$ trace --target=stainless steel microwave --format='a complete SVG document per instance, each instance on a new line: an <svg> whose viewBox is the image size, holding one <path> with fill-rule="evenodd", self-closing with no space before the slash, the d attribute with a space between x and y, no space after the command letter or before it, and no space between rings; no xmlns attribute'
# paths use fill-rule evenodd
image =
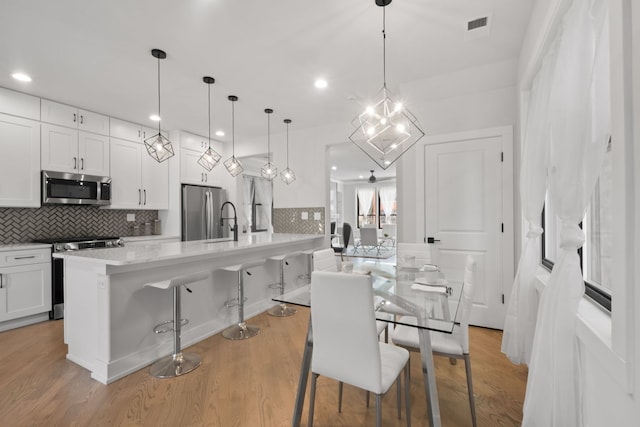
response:
<svg viewBox="0 0 640 427"><path fill-rule="evenodd" d="M111 205L111 178L98 176L48 171L42 171L42 204L49 204L99 205Z"/></svg>

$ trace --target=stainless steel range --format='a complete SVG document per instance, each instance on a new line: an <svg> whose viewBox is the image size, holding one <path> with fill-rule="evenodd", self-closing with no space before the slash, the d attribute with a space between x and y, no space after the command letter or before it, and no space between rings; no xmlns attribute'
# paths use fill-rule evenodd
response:
<svg viewBox="0 0 640 427"><path fill-rule="evenodd" d="M124 242L118 237L108 237L101 236L97 237L83 237L63 238L41 239L35 240L34 243L52 244L52 253L71 251L87 250L101 248L109 248L124 247ZM64 311L64 263L62 259L58 258L52 258L52 310L49 314L49 319L62 319Z"/></svg>

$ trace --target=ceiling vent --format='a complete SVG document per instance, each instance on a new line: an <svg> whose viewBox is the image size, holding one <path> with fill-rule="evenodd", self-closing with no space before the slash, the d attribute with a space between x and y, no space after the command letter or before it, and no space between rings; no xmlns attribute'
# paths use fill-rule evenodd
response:
<svg viewBox="0 0 640 427"><path fill-rule="evenodd" d="M488 17L482 17L467 22L467 31L471 31L475 29L487 26Z"/></svg>
<svg viewBox="0 0 640 427"><path fill-rule="evenodd" d="M466 21L464 39L465 41L474 40L485 37L489 36L491 30L492 14L485 14L482 17L469 19Z"/></svg>

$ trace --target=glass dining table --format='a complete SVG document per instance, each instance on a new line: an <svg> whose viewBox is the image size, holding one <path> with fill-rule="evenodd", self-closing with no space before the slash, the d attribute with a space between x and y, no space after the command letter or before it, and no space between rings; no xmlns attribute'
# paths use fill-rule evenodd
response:
<svg viewBox="0 0 640 427"><path fill-rule="evenodd" d="M461 299L463 284L463 271L446 271L435 281L427 281L419 268L409 267L399 267L383 260L354 262L352 274L369 274L373 277L374 299L373 304L377 320L387 321L392 328L394 323L416 328L418 332L422 369L426 394L429 425L433 427L441 426L441 422L434 368L430 331L452 333ZM308 329L298 385L292 422L292 426L296 427L300 425L313 349L311 319L309 319ZM271 299L277 302L308 307L312 304L310 297L311 292L309 284L287 292Z"/></svg>

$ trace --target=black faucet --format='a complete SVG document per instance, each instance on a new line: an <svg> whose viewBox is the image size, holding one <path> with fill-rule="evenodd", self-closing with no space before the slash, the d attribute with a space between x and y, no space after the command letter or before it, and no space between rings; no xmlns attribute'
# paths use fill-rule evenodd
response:
<svg viewBox="0 0 640 427"><path fill-rule="evenodd" d="M221 208L221 212L220 225L222 228L224 225L224 220L228 220L233 219L234 223L233 228L232 226L233 236L233 240L237 242L238 240L238 231L237 216L236 209L235 205L231 202L227 201L222 204ZM224 208L228 203L233 209L233 217L223 217L223 212Z"/></svg>

